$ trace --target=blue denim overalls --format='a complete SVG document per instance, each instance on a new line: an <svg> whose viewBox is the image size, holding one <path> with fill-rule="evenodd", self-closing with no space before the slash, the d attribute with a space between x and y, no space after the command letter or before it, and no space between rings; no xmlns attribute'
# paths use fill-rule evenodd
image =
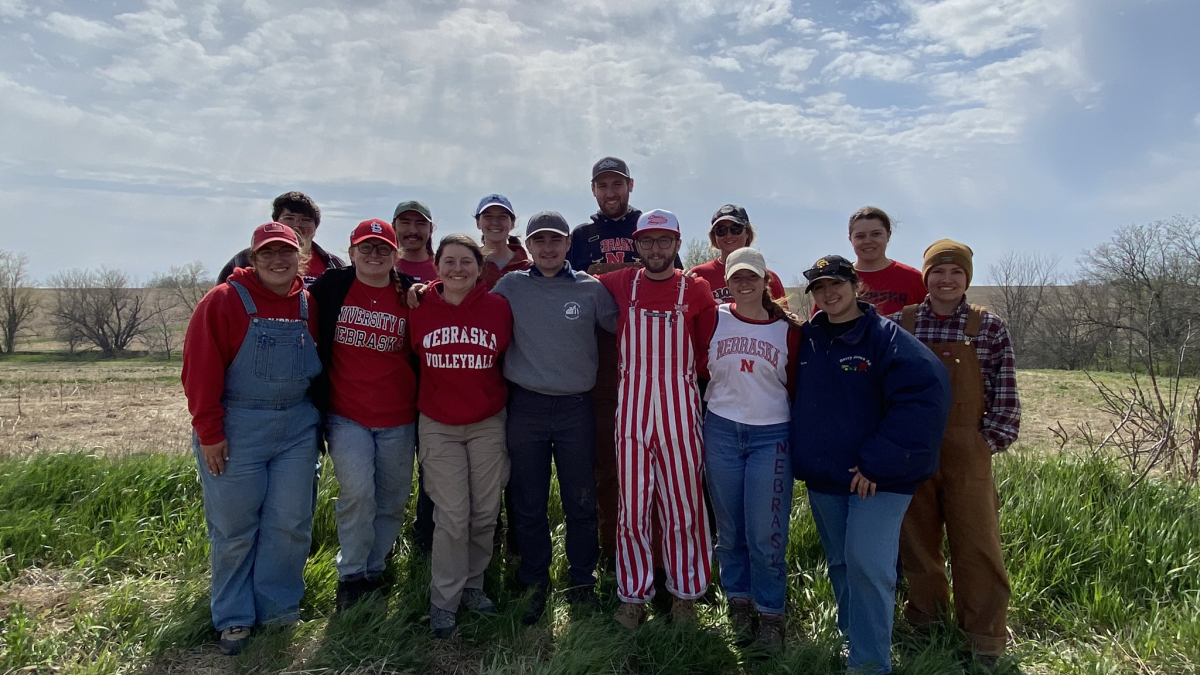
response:
<svg viewBox="0 0 1200 675"><path fill-rule="evenodd" d="M229 450L224 474L212 476L200 455L198 438L192 437L203 488L212 567L211 610L214 627L219 631L229 627L298 621L298 606L304 592L303 571L311 543L314 467L318 457L319 414L307 395L309 384L322 370L313 339L306 328L309 311L306 294L299 296L301 320L261 319L247 288L230 280L251 319L247 335L226 373L223 400L225 411L224 428Z"/></svg>

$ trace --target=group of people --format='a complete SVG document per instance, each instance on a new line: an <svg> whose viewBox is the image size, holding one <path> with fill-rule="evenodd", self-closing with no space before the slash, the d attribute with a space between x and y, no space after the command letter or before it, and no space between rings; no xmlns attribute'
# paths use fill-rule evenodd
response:
<svg viewBox="0 0 1200 675"><path fill-rule="evenodd" d="M313 242L321 210L303 193L285 193L196 309L186 335L182 378L191 413L211 550L213 620L224 653L240 652L254 626L297 621L322 448L326 448L341 491L336 506L339 611L382 588L382 573L405 520L416 458L420 478L417 521L432 520L429 626L439 638L454 634L458 610L498 611L483 587L502 502L528 600L527 625L542 619L551 585L552 542L548 516L553 462L566 526L567 601L597 611L596 570L603 563L616 574L617 623L636 631L657 591L671 594L670 620L695 622L695 601L708 591L714 553L736 643L774 652L784 647L788 538L794 479L803 480L827 560L851 671L887 674L898 571L908 580L907 619L925 625L953 615L980 660L993 661L1004 652L1009 588L1000 546L997 497L989 458L1016 440L1020 418L1011 345L1001 319L965 300L972 273L972 249L949 239L932 244L919 270L886 258L892 227L886 212L869 206L850 216L848 234L856 260L823 255L804 274L816 308L807 322L788 311L782 285L753 244L756 231L743 207L727 203L714 213L708 234L714 260L682 271L680 222L669 210L638 211L628 204L635 183L625 161L605 156L591 170L598 213L574 229L555 211L535 213L518 238L516 211L502 194L486 195L474 211L481 238L451 233L433 247L433 214L419 201L401 201L389 221L364 220L349 235L349 266ZM942 539L949 540L953 606Z"/></svg>

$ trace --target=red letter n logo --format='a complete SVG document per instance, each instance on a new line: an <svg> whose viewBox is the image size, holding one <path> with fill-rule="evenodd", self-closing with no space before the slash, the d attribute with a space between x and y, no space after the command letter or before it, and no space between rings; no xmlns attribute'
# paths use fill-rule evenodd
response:
<svg viewBox="0 0 1200 675"><path fill-rule="evenodd" d="M625 263L624 257L625 253L623 252L607 252L605 255L606 259L606 263Z"/></svg>
<svg viewBox="0 0 1200 675"><path fill-rule="evenodd" d="M753 373L754 367L754 361L749 359L741 359L741 365L740 372L746 372Z"/></svg>

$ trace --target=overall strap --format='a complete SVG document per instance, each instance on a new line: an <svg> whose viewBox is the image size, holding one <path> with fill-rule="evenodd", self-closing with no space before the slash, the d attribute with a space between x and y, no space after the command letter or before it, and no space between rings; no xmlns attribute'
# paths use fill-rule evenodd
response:
<svg viewBox="0 0 1200 675"><path fill-rule="evenodd" d="M630 302L632 306L636 304L638 288L638 284L642 274L643 270L639 268L635 275L632 287L631 297Z"/></svg>
<svg viewBox="0 0 1200 675"><path fill-rule="evenodd" d="M302 289L300 293L300 320L307 321L309 316L308 293Z"/></svg>
<svg viewBox="0 0 1200 675"><path fill-rule="evenodd" d="M241 299L245 309L250 316L255 316L257 313L257 309L247 289L242 285L235 281L230 280L226 282L233 287L237 292Z"/></svg>
<svg viewBox="0 0 1200 675"><path fill-rule="evenodd" d="M981 329L983 318L984 308L978 305L970 304L968 317L964 329L964 335L968 337L977 337Z"/></svg>
<svg viewBox="0 0 1200 675"><path fill-rule="evenodd" d="M902 309L901 320L901 325L903 329L911 334L915 334L916 315L919 305L907 305Z"/></svg>

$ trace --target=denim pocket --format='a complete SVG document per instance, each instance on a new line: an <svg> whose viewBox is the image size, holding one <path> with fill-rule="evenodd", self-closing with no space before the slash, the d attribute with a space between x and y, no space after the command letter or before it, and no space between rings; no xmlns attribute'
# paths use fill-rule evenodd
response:
<svg viewBox="0 0 1200 675"><path fill-rule="evenodd" d="M261 381L276 382L294 381L303 377L303 342L301 336L290 336L274 337L267 335L261 335L256 342L254 366L256 378Z"/></svg>

